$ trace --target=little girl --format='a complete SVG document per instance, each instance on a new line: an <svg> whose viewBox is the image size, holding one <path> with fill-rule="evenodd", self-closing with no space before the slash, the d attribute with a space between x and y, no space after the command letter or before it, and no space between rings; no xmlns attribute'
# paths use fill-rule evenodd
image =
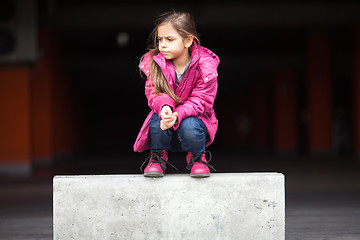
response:
<svg viewBox="0 0 360 240"><path fill-rule="evenodd" d="M210 177L210 168L214 169L205 158L205 148L211 144L214 140L218 125L213 106L217 91L217 67L220 62L218 56L208 49L200 45L194 21L189 13L171 11L158 16L155 27L150 37L152 42L147 53L141 59L139 66L140 70L146 75L145 92L151 112L146 119L139 133L134 145L134 151L141 152L147 149L151 150L150 156L145 161L141 167L149 160L143 176L150 177L160 177L164 175L168 158L168 151L179 152L188 152L186 158L191 177Z"/></svg>

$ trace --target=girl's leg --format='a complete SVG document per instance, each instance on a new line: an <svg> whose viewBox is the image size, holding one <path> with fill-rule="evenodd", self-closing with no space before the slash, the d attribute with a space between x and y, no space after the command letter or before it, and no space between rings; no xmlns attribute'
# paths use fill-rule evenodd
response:
<svg viewBox="0 0 360 240"><path fill-rule="evenodd" d="M205 150L205 146L207 138L207 132L206 127L202 120L198 118L194 117L188 117L190 118L183 119L179 127L178 132L179 138L181 142L182 146L182 150L186 152L190 152L194 155L201 155Z"/></svg>
<svg viewBox="0 0 360 240"><path fill-rule="evenodd" d="M171 146L170 144L174 130L170 129L163 131L160 127L160 119L157 114L153 114L151 118L149 128L149 132L150 138L149 147L151 151L150 155L145 161L140 168L141 169L148 159L149 161L147 166L144 170L144 177L163 177L166 169L166 164L168 161L168 150Z"/></svg>
<svg viewBox="0 0 360 240"><path fill-rule="evenodd" d="M190 175L192 177L210 177L210 171L209 167L213 168L208 162L205 157L205 146L207 138L207 132L206 127L202 120L194 117L190 117L185 119L184 119L180 125L178 133L184 151L188 152L186 159L188 164L186 169L191 170Z"/></svg>
<svg viewBox="0 0 360 240"><path fill-rule="evenodd" d="M168 129L164 131L160 128L160 122L161 120L157 114L153 114L153 115L150 122L149 129L150 140L149 145L149 149L152 151L156 152L164 150L169 150L171 147L171 141L174 131L172 128Z"/></svg>

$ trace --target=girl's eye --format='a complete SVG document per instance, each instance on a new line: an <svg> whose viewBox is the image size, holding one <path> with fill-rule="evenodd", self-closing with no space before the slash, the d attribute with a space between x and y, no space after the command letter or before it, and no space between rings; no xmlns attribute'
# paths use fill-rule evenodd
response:
<svg viewBox="0 0 360 240"><path fill-rule="evenodd" d="M174 40L171 38L169 38L168 41L170 41L170 42Z"/></svg>

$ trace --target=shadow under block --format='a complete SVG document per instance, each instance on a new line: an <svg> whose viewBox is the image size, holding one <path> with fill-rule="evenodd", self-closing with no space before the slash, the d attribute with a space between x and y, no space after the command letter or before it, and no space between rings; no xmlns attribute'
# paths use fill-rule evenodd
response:
<svg viewBox="0 0 360 240"><path fill-rule="evenodd" d="M284 175L277 173L214 173L210 178L196 179L184 174L176 175L169 174L162 178L146 178L141 175L94 175L72 176L56 176L53 180L53 188L54 240L67 239L85 240L98 239L106 240L111 239L141 240L145 239L154 240L162 239L167 240L189 239L204 240L222 239L231 240L237 239L252 240L285 240L285 202Z"/></svg>

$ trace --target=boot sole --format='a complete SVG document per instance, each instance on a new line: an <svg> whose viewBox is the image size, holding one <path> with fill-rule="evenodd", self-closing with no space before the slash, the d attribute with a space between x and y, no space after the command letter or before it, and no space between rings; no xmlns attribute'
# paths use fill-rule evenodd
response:
<svg viewBox="0 0 360 240"><path fill-rule="evenodd" d="M165 175L163 173L157 172L148 172L144 173L144 176L147 177L162 177Z"/></svg>
<svg viewBox="0 0 360 240"><path fill-rule="evenodd" d="M210 173L196 173L194 174L190 174L190 177L197 178L203 178L210 177Z"/></svg>

